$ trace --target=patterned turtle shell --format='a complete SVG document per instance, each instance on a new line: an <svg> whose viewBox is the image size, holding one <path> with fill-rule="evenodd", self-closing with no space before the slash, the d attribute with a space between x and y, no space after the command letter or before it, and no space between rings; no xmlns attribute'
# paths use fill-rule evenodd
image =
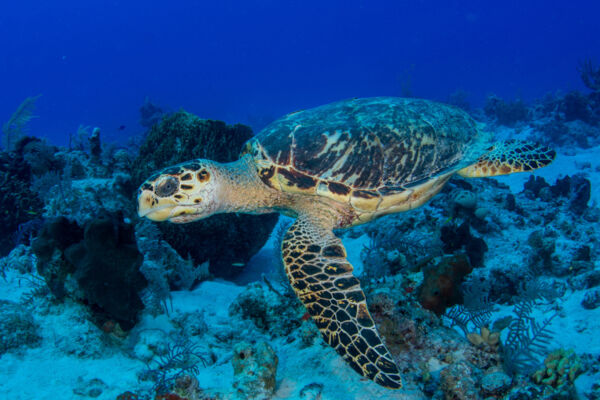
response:
<svg viewBox="0 0 600 400"><path fill-rule="evenodd" d="M246 143L242 154L249 153L254 157L261 180L269 186L285 192L319 195L351 204L356 208L366 211L375 211L386 197L399 193L445 173L455 171L475 161L485 149L480 145L485 135L477 128L477 124L467 113L456 107L424 100L385 97L346 100L290 114L272 123Z"/></svg>

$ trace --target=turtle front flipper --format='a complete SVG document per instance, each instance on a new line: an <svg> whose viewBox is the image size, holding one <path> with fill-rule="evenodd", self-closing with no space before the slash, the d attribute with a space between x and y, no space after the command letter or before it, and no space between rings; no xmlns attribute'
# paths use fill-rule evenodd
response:
<svg viewBox="0 0 600 400"><path fill-rule="evenodd" d="M368 311L365 296L360 286L360 281L352 275L353 268L346 258L346 252L340 240L333 234L331 226L319 218L303 215L287 230L282 243L282 255L287 275L294 290L309 312L325 340L360 374L387 388L398 389L402 387L399 371L390 353L381 340L373 320Z"/></svg>
<svg viewBox="0 0 600 400"><path fill-rule="evenodd" d="M458 171L458 174L464 177L489 177L514 173L530 171L547 166L555 159L556 152L548 147L533 143L513 140L508 140L495 143L488 153L479 158L475 163Z"/></svg>

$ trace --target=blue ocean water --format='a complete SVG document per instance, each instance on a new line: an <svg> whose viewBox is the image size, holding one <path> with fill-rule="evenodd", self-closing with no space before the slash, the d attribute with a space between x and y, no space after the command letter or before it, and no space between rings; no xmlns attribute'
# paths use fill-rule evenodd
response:
<svg viewBox="0 0 600 400"><path fill-rule="evenodd" d="M0 26L0 399L208 400L269 399L600 399L600 42L600 1L271 1L21 1L2 4ZM359 225L375 207L393 203L397 212ZM140 108L156 110L151 124ZM493 146L483 139L489 136L500 142ZM243 144L246 157L236 162Z"/></svg>
<svg viewBox="0 0 600 400"><path fill-rule="evenodd" d="M65 132L74 132L80 124L99 126L109 138L139 131L137 112L145 97L175 110L181 107L207 118L260 125L292 110L307 108L345 98L405 94L444 101L456 90L466 91L472 104L482 104L486 95L493 93L502 97L532 100L550 92L583 88L577 73L578 61L595 56L600 45L600 29L596 17L600 12L599 2L511 1L496 3L473 1L240 1L185 1L169 2L147 1L71 1L47 2L29 1L5 2L0 19L0 80L4 95L0 100L0 119L5 122L24 97L43 94L37 105L39 118L32 122L32 131L65 145Z"/></svg>

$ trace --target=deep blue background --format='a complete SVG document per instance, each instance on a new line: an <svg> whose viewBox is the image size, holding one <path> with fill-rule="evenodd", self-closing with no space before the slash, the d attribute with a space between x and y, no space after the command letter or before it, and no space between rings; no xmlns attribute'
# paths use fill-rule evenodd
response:
<svg viewBox="0 0 600 400"><path fill-rule="evenodd" d="M273 0L251 1L96 1L45 1L21 0L2 3L0 15L0 122L5 122L25 97L41 94L31 132L63 145L79 124L101 126L104 138L140 133L138 109L146 96L165 107L184 108L206 118L257 124L292 111L344 98L383 95L402 95L408 88L415 96L443 100L459 88L469 93L469 101L479 105L490 92L509 99L521 97L528 101L555 90L584 89L577 74L577 62L589 56L600 62L600 1L424 1L295 1ZM120 134L118 126L127 126Z"/></svg>

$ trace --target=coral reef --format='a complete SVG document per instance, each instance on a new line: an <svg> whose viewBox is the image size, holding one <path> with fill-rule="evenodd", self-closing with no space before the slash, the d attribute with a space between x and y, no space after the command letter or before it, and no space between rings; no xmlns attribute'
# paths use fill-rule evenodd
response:
<svg viewBox="0 0 600 400"><path fill-rule="evenodd" d="M529 236L527 242L531 248L531 252L528 263L528 267L539 275L545 272L552 271L554 263L552 257L556 248L556 239L551 236L542 230L535 230Z"/></svg>
<svg viewBox="0 0 600 400"><path fill-rule="evenodd" d="M0 356L10 350L16 350L23 346L33 347L39 344L41 338L38 333L39 325L35 322L30 313L25 306L0 299Z"/></svg>
<svg viewBox="0 0 600 400"><path fill-rule="evenodd" d="M444 244L443 249L446 254L452 254L458 251L464 250L472 266L477 268L483 266L483 261L484 255L488 248L485 242L482 238L473 236L470 230L470 225L467 220L459 225L449 224L442 226L441 231L441 240Z"/></svg>
<svg viewBox="0 0 600 400"><path fill-rule="evenodd" d="M544 178L531 176L529 180L525 183L524 188L531 197L535 198L539 198L544 201L555 203L566 202L569 207L569 211L581 216L587 209L591 194L591 182L581 174L576 174L572 176L567 175L562 178L558 178L553 185L549 185Z"/></svg>
<svg viewBox="0 0 600 400"><path fill-rule="evenodd" d="M241 342L234 346L232 362L234 373L234 381L233 385L236 390L236 398L243 399L247 399L266 400L271 398L275 389L278 358L271 346L265 342L259 342L255 345L245 342Z"/></svg>
<svg viewBox="0 0 600 400"><path fill-rule="evenodd" d="M44 279L51 292L56 298L61 299L67 294L67 289L65 283L69 274L73 272L73 266L67 262L64 256L64 251L70 246L79 242L83 236L83 229L73 222L64 217L48 220L42 228L38 236L32 243L32 249L37 258L37 271Z"/></svg>
<svg viewBox="0 0 600 400"><path fill-rule="evenodd" d="M243 143L252 136L250 128L242 125L229 126L219 121L203 120L193 115L181 111L165 117L159 124L153 126L140 149L140 153L134 162L132 171L133 181L140 184L158 169L175 164L197 158L206 158L221 162L228 162L237 159ZM166 241L183 257L191 256L197 266L210 260L210 272L215 276L231 278L240 272L249 259L264 245L277 220L278 215L251 215L229 214L215 216L193 224L183 225L161 224L160 228Z"/></svg>
<svg viewBox="0 0 600 400"><path fill-rule="evenodd" d="M138 248L144 256L144 261L140 270L148 282L148 286L141 295L147 310L155 315L169 311L166 302L170 295L170 290L191 290L197 283L210 277L208 269L208 261L199 266L195 265L191 257L184 259L162 238L162 234L157 225L146 221L141 221L136 226L136 237Z"/></svg>
<svg viewBox="0 0 600 400"><path fill-rule="evenodd" d="M565 95L559 107L559 111L564 114L564 120L568 122L578 120L588 123L592 123L592 111L587 99L584 95L577 91L571 91Z"/></svg>
<svg viewBox="0 0 600 400"><path fill-rule="evenodd" d="M594 309L599 307L600 305L600 289L597 288L592 290L587 291L581 303L582 307L586 309Z"/></svg>
<svg viewBox="0 0 600 400"><path fill-rule="evenodd" d="M162 233L156 224L146 221L141 221L136 226L136 237L138 246L140 250L144 255L145 262L154 263L161 271L164 276L165 283L160 283L172 289L181 290L188 290L192 288L194 284L209 277L208 265L208 261L199 266L194 265L193 261L189 256L186 260L178 254L162 237ZM152 269L150 265L147 269Z"/></svg>
<svg viewBox="0 0 600 400"><path fill-rule="evenodd" d="M481 398L477 389L478 385L478 378L475 372L469 364L465 362L459 362L450 365L441 371L441 387L446 399L468 400Z"/></svg>
<svg viewBox="0 0 600 400"><path fill-rule="evenodd" d="M187 226L138 222L133 199L136 185L156 169L200 156L227 162L236 158L239 146L252 135L248 128L203 120L184 112L166 116L161 108L147 101L139 112L144 125L150 128L138 158L131 147L110 146L95 128L81 126L66 150L27 135L13 142L11 151L0 153L0 205L7 211L0 220L5 258L0 259L0 353L6 366L6 396L36 398L14 378L21 375L62 388L66 396L128 400L180 400L298 398L310 400L338 398L477 399L600 399L600 386L594 383L600 373L597 345L597 314L600 308L600 234L597 228L600 215L597 205L595 147L599 145L600 101L595 85L597 68L589 64L584 72L592 93L574 91L549 96L530 105L490 97L485 112L473 110L499 136L515 136L561 146L560 155L577 158L571 167L529 178L521 192L513 179L466 180L455 177L425 206L408 213L386 216L366 225L339 232L366 295L369 310L387 347L400 367L405 389L394 393L359 379L321 339L315 324L292 292L282 268L273 273L270 266L280 263L280 240L288 224L284 218L261 255L277 259L272 264L257 256L236 284L212 277L234 277L265 240L278 216L221 216ZM43 374L50 363L66 371L58 384ZM464 96L456 95L452 101L466 108ZM581 151L589 158L578 160Z"/></svg>
<svg viewBox="0 0 600 400"><path fill-rule="evenodd" d="M289 296L282 296L269 290L265 290L261 284L257 283L252 283L241 293L229 307L229 315L236 316L246 320L251 320L259 330L278 336L286 336L290 334L292 330L300 326L300 317L304 311L300 311L300 303L295 297Z"/></svg>
<svg viewBox="0 0 600 400"><path fill-rule="evenodd" d="M417 289L417 296L421 305L439 315L443 314L446 308L456 304L462 303L463 299L461 285L466 275L472 271L472 267L465 255L445 256L438 264L425 268L423 282Z"/></svg>
<svg viewBox="0 0 600 400"><path fill-rule="evenodd" d="M43 227L39 236L33 243L33 250L38 259L37 269L54 295L59 299L68 296L84 300L92 309L99 325L108 320L115 320L125 329L129 329L135 324L137 313L143 308L143 304L137 293L146 286L146 281L139 269L143 258L137 249L132 226L124 222L121 214L107 214L88 222L83 229L76 224L63 217L50 221ZM74 289L71 277L77 284Z"/></svg>
<svg viewBox="0 0 600 400"><path fill-rule="evenodd" d="M372 282L400 273L407 273L418 269L428 262L431 257L441 255L442 251L439 244L432 235L414 228L415 222L413 218L401 214L380 219L357 229L357 232L365 232L369 237L369 242L361 251L361 259L364 266L362 277L368 285ZM350 236L354 233L349 231Z"/></svg>
<svg viewBox="0 0 600 400"><path fill-rule="evenodd" d="M496 371L485 374L481 380L481 392L483 396L487 396L493 398L502 398L510 389L512 385L512 379L507 375L500 371Z"/></svg>
<svg viewBox="0 0 600 400"><path fill-rule="evenodd" d="M80 376L77 382L77 386L73 388L73 394L79 396L83 396L91 398L97 398L101 396L104 390L106 390L107 386L103 381L97 378L88 379L84 379Z"/></svg>
<svg viewBox="0 0 600 400"><path fill-rule="evenodd" d="M4 152L0 152L0 207L3 211L0 215L0 255L6 255L12 248L14 244L13 239L13 235L20 225L40 217L42 213L43 204L36 194L32 191L30 183L32 177L31 166L25 161L23 152L18 150L10 153Z"/></svg>
<svg viewBox="0 0 600 400"><path fill-rule="evenodd" d="M488 117L495 118L498 124L508 126L514 126L516 123L530 120L530 114L528 108L522 100L518 100L511 102L507 102L496 96L492 95L485 100L484 112Z"/></svg>
<svg viewBox="0 0 600 400"><path fill-rule="evenodd" d="M581 361L577 356L573 350L558 349L549 354L544 361L544 367L536 371L532 376L532 380L536 383L550 386L556 389L565 386L571 386L575 380L583 371L583 367Z"/></svg>
<svg viewBox="0 0 600 400"><path fill-rule="evenodd" d="M317 383L311 383L302 388L299 393L300 399L305 400L320 400L323 389L323 384Z"/></svg>
<svg viewBox="0 0 600 400"><path fill-rule="evenodd" d="M101 216L85 225L83 241L66 248L64 255L66 260L74 266L73 276L79 286L87 303L94 307L96 316L101 319L100 324L109 319L113 319L119 323L123 329L130 329L135 324L138 312L143 309L143 304L137 293L146 286L146 281L139 270L143 257L137 248L132 224L124 224L122 214ZM102 314L107 315L102 319Z"/></svg>
<svg viewBox="0 0 600 400"><path fill-rule="evenodd" d="M58 148L49 144L42 140L34 137L26 136L17 142L15 152L17 154L22 155L23 159L29 166L31 173L34 177L38 177L49 172L60 172L65 166L64 161L57 157Z"/></svg>
<svg viewBox="0 0 600 400"><path fill-rule="evenodd" d="M33 255L30 247L21 244L16 247L5 257L0 259L0 275L6 277L6 271L10 268L15 270L22 274L32 273L35 268L35 258Z"/></svg>

